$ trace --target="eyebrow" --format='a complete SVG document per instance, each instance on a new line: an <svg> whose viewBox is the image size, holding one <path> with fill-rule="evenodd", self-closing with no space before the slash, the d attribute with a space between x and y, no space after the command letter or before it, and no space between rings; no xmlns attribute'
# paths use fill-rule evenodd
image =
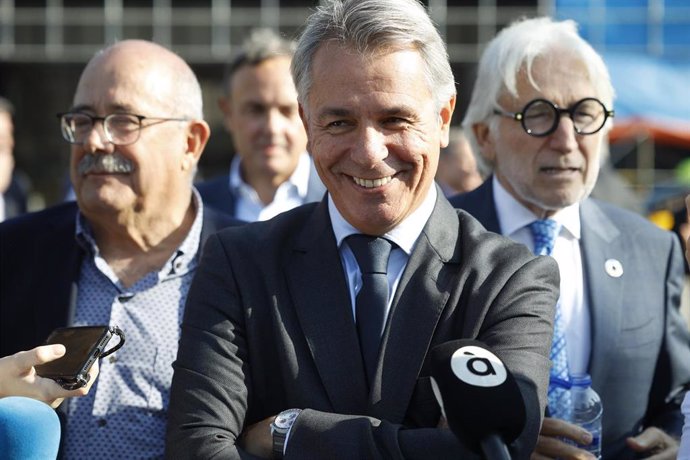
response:
<svg viewBox="0 0 690 460"><path fill-rule="evenodd" d="M132 112L133 108L129 105L117 104L113 104L108 106L109 113L116 112ZM76 112L87 111L96 112L92 105L86 104L78 104L80 105L73 106L68 110L71 112Z"/></svg>
<svg viewBox="0 0 690 460"><path fill-rule="evenodd" d="M329 117L347 117L352 116L352 110L336 107L326 107L319 112L316 119L320 121ZM404 114L409 116L417 112L412 107L405 105L395 106L382 110L379 114L379 116L388 116Z"/></svg>
<svg viewBox="0 0 690 460"><path fill-rule="evenodd" d="M351 116L352 112L351 110L342 108L334 107L327 107L321 110L320 110L316 117L316 119L320 121L326 118L333 117L346 117Z"/></svg>
<svg viewBox="0 0 690 460"><path fill-rule="evenodd" d="M387 116L398 115L403 114L409 116L419 112L412 107L405 105L395 106L382 111L382 115Z"/></svg>

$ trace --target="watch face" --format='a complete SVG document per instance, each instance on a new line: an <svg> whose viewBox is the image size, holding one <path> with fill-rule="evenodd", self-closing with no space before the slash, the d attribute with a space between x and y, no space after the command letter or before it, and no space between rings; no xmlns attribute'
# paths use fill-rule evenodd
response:
<svg viewBox="0 0 690 460"><path fill-rule="evenodd" d="M277 415L275 419L274 424L277 428L281 429L285 429L290 428L301 411L300 409L290 409L285 411L284 411Z"/></svg>

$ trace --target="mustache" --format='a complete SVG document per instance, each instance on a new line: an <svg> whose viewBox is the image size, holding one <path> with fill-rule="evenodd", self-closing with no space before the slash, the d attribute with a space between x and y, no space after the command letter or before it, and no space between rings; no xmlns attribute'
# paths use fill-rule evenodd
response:
<svg viewBox="0 0 690 460"><path fill-rule="evenodd" d="M102 154L87 154L79 161L77 169L79 174L83 175L95 173L127 173L132 172L133 168L132 162L118 153L104 155Z"/></svg>

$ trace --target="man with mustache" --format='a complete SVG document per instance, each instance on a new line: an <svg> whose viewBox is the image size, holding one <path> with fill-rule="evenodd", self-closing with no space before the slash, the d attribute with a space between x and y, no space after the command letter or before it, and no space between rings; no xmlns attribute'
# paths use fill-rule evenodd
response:
<svg viewBox="0 0 690 460"><path fill-rule="evenodd" d="M257 29L252 32L239 53L228 65L223 82L224 96L219 99L219 105L223 113L225 127L232 137L235 153L229 173L197 185L205 203L245 221L265 220L302 204L322 199L325 189L306 150L306 134L298 113L297 95L290 71L290 64L296 43L281 38L269 29Z"/></svg>
<svg viewBox="0 0 690 460"><path fill-rule="evenodd" d="M421 3L416 0L333 0L323 3L308 20L293 59L292 70L299 97L299 110L308 135L308 149L329 192L321 202L303 205L265 221L226 230L210 237L188 298L172 389L166 448L168 458L254 458L337 459L476 459L472 439L462 441L449 430L431 388L431 351L436 345L463 338L486 342L515 375L526 407L526 424L510 447L513 458L526 458L533 449L544 410L549 361L548 356L558 281L556 263L548 257L534 257L524 246L487 231L465 212L454 210L434 182L441 147L446 147L457 93L445 45Z"/></svg>
<svg viewBox="0 0 690 460"><path fill-rule="evenodd" d="M84 458L100 453L119 458L154 458L162 456L168 397L185 297L198 263L198 250L208 235L217 229L237 222L206 207L191 185L196 167L209 136L209 127L203 119L201 88L192 70L179 56L155 43L127 39L96 53L82 72L70 110L58 115L63 138L71 144L70 175L77 200L0 224L0 357L41 344L55 327L70 325L114 325L124 330L128 340L123 348L100 364L100 375L87 396L66 402L63 452L66 458Z"/></svg>
<svg viewBox="0 0 690 460"><path fill-rule="evenodd" d="M503 234L534 249L545 245L545 228L552 229L550 254L558 261L561 277L561 293L556 315L548 416L545 420L533 459L556 458L593 458L586 451L594 435L568 422L568 391L563 389L575 374L590 374L593 386L603 402L602 458L623 459L652 456L656 459L675 458L682 421L679 405L690 382L690 335L678 311L684 276L682 250L676 235L659 229L638 215L588 197L597 179L601 152L613 115L613 90L604 61L579 35L573 21L554 22L546 17L520 21L501 31L489 44L480 60L477 78L463 125L481 158L493 168L493 175L474 191L450 199L451 203L475 216L487 229Z"/></svg>

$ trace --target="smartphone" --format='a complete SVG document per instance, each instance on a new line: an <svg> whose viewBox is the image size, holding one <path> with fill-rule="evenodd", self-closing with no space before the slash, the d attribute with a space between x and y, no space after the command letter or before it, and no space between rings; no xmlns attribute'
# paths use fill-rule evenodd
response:
<svg viewBox="0 0 690 460"><path fill-rule="evenodd" d="M58 359L35 367L36 372L39 376L53 379L65 389L72 390L80 388L86 385L89 379L88 371L96 359L111 353L120 348L124 342L124 336L118 327L102 326L85 326L81 327L67 327L55 329L46 340L46 344L62 344L67 348L64 356ZM113 335L120 335L120 341L116 346L106 351L106 347Z"/></svg>

